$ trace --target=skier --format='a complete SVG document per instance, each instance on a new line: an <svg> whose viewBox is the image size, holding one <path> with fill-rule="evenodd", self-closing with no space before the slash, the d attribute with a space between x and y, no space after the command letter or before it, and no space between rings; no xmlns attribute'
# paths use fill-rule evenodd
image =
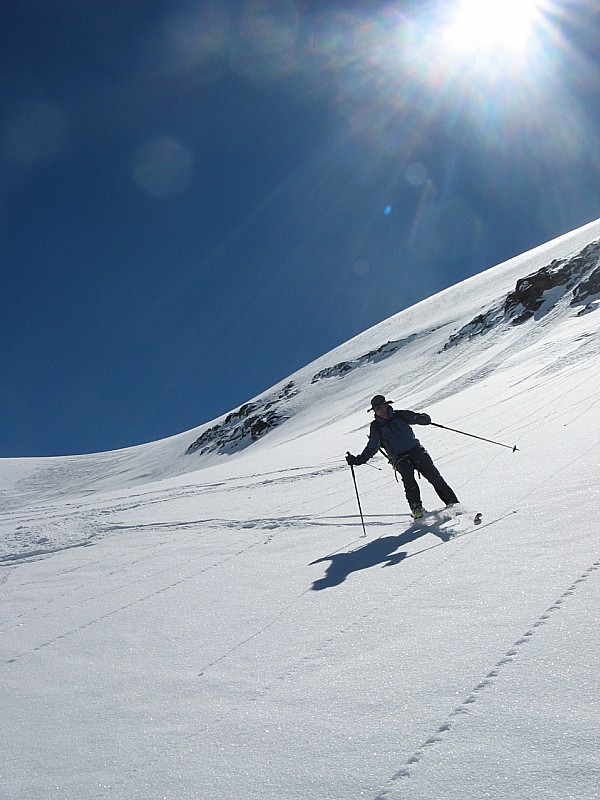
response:
<svg viewBox="0 0 600 800"><path fill-rule="evenodd" d="M415 424L431 424L429 415L408 410L395 410L390 406L393 402L385 399L384 395L375 395L371 401L371 409L376 414L371 424L368 442L362 453L356 456L348 453L346 457L347 462L350 466L363 464L375 455L381 447L386 452L389 462L402 479L407 500L414 519L421 519L424 514L419 487L415 478L415 469L430 482L440 498L449 507L459 502L454 492L445 481L435 466L430 456L414 435L411 426Z"/></svg>

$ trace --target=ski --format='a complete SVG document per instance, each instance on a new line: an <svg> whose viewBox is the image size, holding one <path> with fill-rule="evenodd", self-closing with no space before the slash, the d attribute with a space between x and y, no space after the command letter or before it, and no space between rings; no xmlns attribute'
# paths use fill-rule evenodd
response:
<svg viewBox="0 0 600 800"><path fill-rule="evenodd" d="M470 516L469 512L458 508L454 508L448 508L433 510L423 510L423 516L412 520L414 524L432 519L442 522L447 522L458 517L465 516ZM482 524L483 516L481 512L476 512L471 518L472 524L476 526Z"/></svg>

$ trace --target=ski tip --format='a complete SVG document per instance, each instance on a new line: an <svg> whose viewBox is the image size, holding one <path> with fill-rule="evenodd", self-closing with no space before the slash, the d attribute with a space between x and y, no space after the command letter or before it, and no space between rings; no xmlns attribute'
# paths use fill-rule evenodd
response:
<svg viewBox="0 0 600 800"><path fill-rule="evenodd" d="M473 520L473 524L478 525L482 522L482 513L479 513L479 512L474 516Z"/></svg>

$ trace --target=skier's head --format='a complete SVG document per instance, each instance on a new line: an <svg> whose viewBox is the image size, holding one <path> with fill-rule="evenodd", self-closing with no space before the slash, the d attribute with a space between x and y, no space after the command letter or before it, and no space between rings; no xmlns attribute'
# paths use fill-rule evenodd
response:
<svg viewBox="0 0 600 800"><path fill-rule="evenodd" d="M371 401L371 410L376 413L379 411L383 411L386 407L394 401L386 400L385 395L378 394L373 397Z"/></svg>

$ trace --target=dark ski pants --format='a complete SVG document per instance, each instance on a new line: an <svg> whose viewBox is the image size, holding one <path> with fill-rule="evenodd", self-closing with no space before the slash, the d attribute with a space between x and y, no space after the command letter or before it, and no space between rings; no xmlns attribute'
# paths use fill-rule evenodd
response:
<svg viewBox="0 0 600 800"><path fill-rule="evenodd" d="M454 492L445 481L435 466L430 456L423 446L419 445L395 460L394 465L396 472L400 474L404 487L407 500L411 509L422 505L420 490L415 477L415 470L419 472L433 487L438 495L445 505L452 504L459 502Z"/></svg>

